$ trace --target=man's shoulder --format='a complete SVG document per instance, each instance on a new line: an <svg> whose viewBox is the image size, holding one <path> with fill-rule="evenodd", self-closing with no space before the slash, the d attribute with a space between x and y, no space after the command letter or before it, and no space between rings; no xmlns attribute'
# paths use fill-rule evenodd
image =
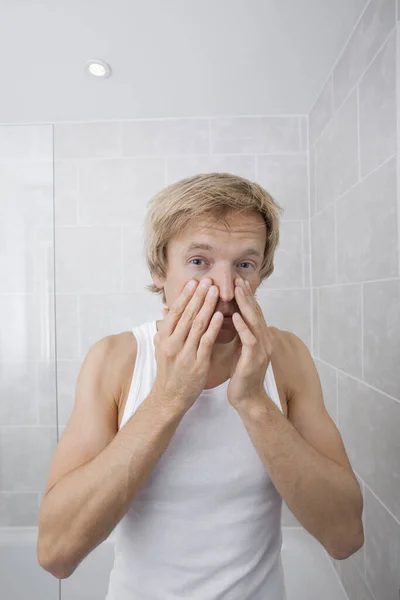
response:
<svg viewBox="0 0 400 600"><path fill-rule="evenodd" d="M292 358L309 353L309 351L306 345L297 335L292 332L274 327L268 327L272 335L273 347L273 353L276 359L282 361L286 361Z"/></svg>
<svg viewBox="0 0 400 600"><path fill-rule="evenodd" d="M136 360L137 348L137 341L132 331L126 331L117 334L113 334L105 336L95 343L91 350L95 355L98 362L101 366L102 376L104 383L110 390L118 406L132 377Z"/></svg>
<svg viewBox="0 0 400 600"><path fill-rule="evenodd" d="M285 391L285 395L289 401L295 391L301 387L301 378L306 375L313 360L310 352L306 344L295 334L289 331L279 329L275 327L270 327L273 340L273 352L271 360L274 373Z"/></svg>

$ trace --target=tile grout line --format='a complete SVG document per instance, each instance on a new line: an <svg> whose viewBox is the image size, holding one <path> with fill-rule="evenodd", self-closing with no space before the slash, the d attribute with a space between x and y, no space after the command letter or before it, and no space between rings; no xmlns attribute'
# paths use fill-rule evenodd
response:
<svg viewBox="0 0 400 600"><path fill-rule="evenodd" d="M383 502L371 488L364 480L364 485L368 490L388 513L399 526L400 526L400 521L391 511Z"/></svg>
<svg viewBox="0 0 400 600"><path fill-rule="evenodd" d="M328 203L314 215L314 217L318 216L326 210L333 204L344 199L346 195L352 191L358 186L365 182L369 177L373 175L383 167L389 162L397 157L397 153L390 156L383 161L376 167L366 175L357 182L350 187L341 194Z"/></svg>
<svg viewBox="0 0 400 600"><path fill-rule="evenodd" d="M279 150L263 152L256 148L252 150L244 152L213 152L210 154L207 152L168 153L168 152L149 154L139 154L123 156L70 156L59 159L59 162L67 162L80 161L83 163L109 161L158 161L162 161L165 157L176 159L214 157L252 157L257 154L261 156L270 156L274 157L287 156L302 156L306 154L306 151L299 150L283 151ZM8 160L2 159L1 163L12 164L28 163L29 159L20 159ZM50 161L41 161L45 163Z"/></svg>
<svg viewBox="0 0 400 600"><path fill-rule="evenodd" d="M332 75L332 86L333 84L333 77L335 70L346 50L354 34L366 11L369 4L369 2L367 2L349 35L342 48L326 79L324 81L309 112L310 115L314 108L330 78ZM333 107L334 105L334 97L333 99Z"/></svg>
<svg viewBox="0 0 400 600"><path fill-rule="evenodd" d="M327 366L337 370L339 374L340 373L375 391L389 399L396 402L400 403L400 397L399 399L387 393L380 389L376 388L367 382L360 379L343 370L338 367L327 362L320 358L317 359Z"/></svg>
<svg viewBox="0 0 400 600"><path fill-rule="evenodd" d="M337 426L339 430L340 428L339 407L339 373L337 368L335 368L336 386L336 402L337 422Z"/></svg>
<svg viewBox="0 0 400 600"><path fill-rule="evenodd" d="M250 119L263 118L284 118L288 119L295 118L304 117L305 113L259 113L257 114L215 114L211 116L202 116L172 117L134 118L89 120L63 120L23 122L0 122L0 126L9 127L15 126L22 127L49 125L67 125L106 124L118 123L143 122L181 121L205 121L209 119L241 119L246 118Z"/></svg>
<svg viewBox="0 0 400 600"><path fill-rule="evenodd" d="M124 241L124 230L123 226L121 226L120 231L120 251L121 271L120 284L121 292L124 293Z"/></svg>
<svg viewBox="0 0 400 600"><path fill-rule="evenodd" d="M306 119L308 143L307 146L307 166L308 182L307 180L308 188L307 190L308 194L308 217L307 221L308 231L308 257L310 300L310 320L311 346L313 355L316 356L316 350L314 347L314 300L313 281L312 258L311 220L312 218L311 211L311 191L312 187L311 180L310 157L311 148L310 141L310 122L309 115L307 115ZM304 237L304 230L303 235Z"/></svg>
<svg viewBox="0 0 400 600"><path fill-rule="evenodd" d="M356 108L357 116L356 114L357 140L357 150L358 172L358 183L362 181L361 162L361 153L360 130L360 95L359 82L356 85Z"/></svg>
<svg viewBox="0 0 400 600"><path fill-rule="evenodd" d="M335 286L339 285L338 266L338 252L337 231L338 230L337 223L337 206L335 201L333 204L333 210L334 232L334 249L335 271Z"/></svg>
<svg viewBox="0 0 400 600"><path fill-rule="evenodd" d="M333 99L333 112L330 119L329 119L313 142L313 146L317 143L322 135L329 125L331 123L332 119L343 106L357 86L368 70L389 39L397 25L391 29L384 41L379 48L376 53L357 79L350 88L348 92L344 98L339 105L335 108L334 95L334 83L333 79L334 71L334 67L332 70L328 78L327 78L321 91L317 98L317 99L312 108L313 109L317 102L325 86L329 81L329 77L333 76L332 77Z"/></svg>
<svg viewBox="0 0 400 600"><path fill-rule="evenodd" d="M56 433L57 445L60 437L59 432L59 396L58 381L59 377L58 368L58 347L57 324L57 299L56 256L56 196L55 191L56 187L55 174L55 139L54 124L52 127L52 155L53 193L53 259L54 297L53 301L54 313L54 357L55 379L55 390L56 398L55 396L56 420Z"/></svg>
<svg viewBox="0 0 400 600"><path fill-rule="evenodd" d="M365 283L361 282L361 376L363 383L364 381L364 284Z"/></svg>
<svg viewBox="0 0 400 600"><path fill-rule="evenodd" d="M397 108L396 113L396 130L397 134L396 139L397 161L397 196L398 230L398 272L400 277L400 175L400 155L399 151L400 129L400 124L399 111ZM395 60L396 84L395 97L396 95L396 109L399 105L400 95L400 76L399 72L400 66L399 60L400 60L400 25L397 21L395 45L396 43ZM398 2L396 2L397 16L398 20L400 16Z"/></svg>

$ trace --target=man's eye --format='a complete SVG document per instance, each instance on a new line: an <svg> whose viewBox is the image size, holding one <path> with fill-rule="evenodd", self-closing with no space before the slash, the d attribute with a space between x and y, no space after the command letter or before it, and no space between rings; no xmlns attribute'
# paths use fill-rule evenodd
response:
<svg viewBox="0 0 400 600"><path fill-rule="evenodd" d="M202 259L192 259L190 262L192 263L194 261L202 261Z"/></svg>
<svg viewBox="0 0 400 600"><path fill-rule="evenodd" d="M252 263L248 262L241 262L243 263L239 263L239 265L249 265L246 270L248 270L249 266L251 268L253 266ZM195 261L204 262L204 260L202 259L192 259L188 262L193 263ZM193 265L196 266L200 266L198 265Z"/></svg>

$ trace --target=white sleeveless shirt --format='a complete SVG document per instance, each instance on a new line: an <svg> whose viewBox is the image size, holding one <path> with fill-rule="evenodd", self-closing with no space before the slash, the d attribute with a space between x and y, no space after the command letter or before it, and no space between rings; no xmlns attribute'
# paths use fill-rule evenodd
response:
<svg viewBox="0 0 400 600"><path fill-rule="evenodd" d="M217 387L203 391L181 420L167 448L116 528L114 564L110 576L107 600L286 600L281 553L282 538L281 519L282 500L267 472L240 417L226 397L229 380ZM153 338L157 331L156 320L142 324L133 330L137 343L137 356L130 390L120 428L124 426L150 392L154 382L157 368ZM282 410L271 364L266 372L265 389L271 399Z"/></svg>

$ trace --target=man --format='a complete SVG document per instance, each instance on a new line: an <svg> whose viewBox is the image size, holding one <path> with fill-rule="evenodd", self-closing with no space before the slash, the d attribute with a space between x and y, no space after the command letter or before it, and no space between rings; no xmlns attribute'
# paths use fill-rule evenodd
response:
<svg viewBox="0 0 400 600"><path fill-rule="evenodd" d="M163 319L143 324L132 331L103 338L89 350L78 378L74 411L55 452L39 517L38 559L42 566L57 577L68 578L87 554L108 537L117 525L115 557L107 600L175 599L212 600L284 600L285 592L281 558L281 509L282 497L300 522L337 560L346 558L363 546L362 496L338 431L325 409L319 377L308 349L296 335L269 326L254 295L257 288L273 271L273 258L279 238L278 206L267 192L256 184L229 174L207 174L184 180L161 191L153 200L146 219L146 258L154 282L149 291L163 294Z"/></svg>

